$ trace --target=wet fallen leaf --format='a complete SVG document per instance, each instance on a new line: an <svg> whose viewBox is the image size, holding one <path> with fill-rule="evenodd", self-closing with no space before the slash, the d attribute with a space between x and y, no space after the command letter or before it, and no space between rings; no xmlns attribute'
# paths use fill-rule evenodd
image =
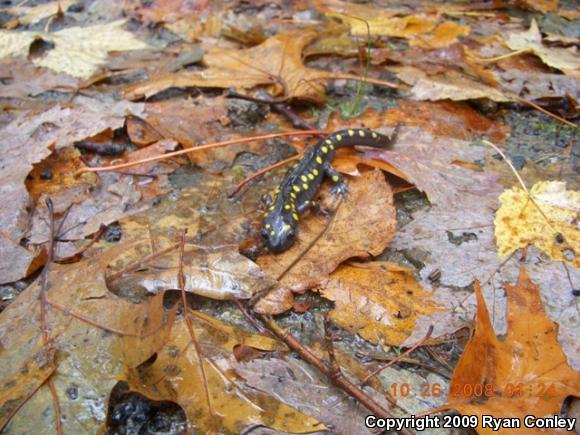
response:
<svg viewBox="0 0 580 435"><path fill-rule="evenodd" d="M351 34L358 36L387 36L405 38L413 38L426 33L430 32L435 29L438 20L436 16L432 15L422 14L411 15L403 17L392 17L393 12L382 12L378 9L374 9L373 16L369 18L344 15L335 13L327 14L330 16L339 19L350 26Z"/></svg>
<svg viewBox="0 0 580 435"><path fill-rule="evenodd" d="M549 97L558 97L563 98L568 96L580 102L580 87L578 78L560 74L553 74L533 72L513 71L507 71L503 72L495 72L500 80L502 88L519 96L526 99L533 100Z"/></svg>
<svg viewBox="0 0 580 435"><path fill-rule="evenodd" d="M429 34L423 35L421 37L417 37L411 40L410 45L413 46L413 45L426 48L439 48L449 46L458 40L457 38L461 36L467 36L470 32L470 28L452 21L446 21L436 26L438 27Z"/></svg>
<svg viewBox="0 0 580 435"><path fill-rule="evenodd" d="M56 15L59 11L64 12L76 1L73 0L60 0L34 6L19 6L3 9L3 12L17 16L19 23L26 25L34 24L45 18Z"/></svg>
<svg viewBox="0 0 580 435"><path fill-rule="evenodd" d="M514 433L511 429L494 430L480 426L483 415L506 418L513 417L523 421L525 416L530 415L540 418L559 414L564 400L569 396L577 396L580 389L580 374L571 368L557 340L557 325L545 315L538 287L529 279L523 267L516 285L506 285L508 304L508 327L506 337L501 340L496 336L479 285L475 286L478 306L475 322L475 333L466 347L455 369L449 389L448 403L438 409L454 409L465 415L478 415L478 433ZM542 429L526 428L525 433L546 433Z"/></svg>
<svg viewBox="0 0 580 435"><path fill-rule="evenodd" d="M165 137L174 139L187 148L192 148L200 145L232 139L240 135L232 127L228 129L223 127L231 123L228 117L227 99L219 97L209 99L201 96L196 99L163 101L145 104L146 119L154 129ZM193 163L213 172L220 172L231 166L236 156L243 151L258 153L263 152L263 143L256 142L252 144L240 144L188 154L188 157ZM195 118L195 122L190 121Z"/></svg>
<svg viewBox="0 0 580 435"><path fill-rule="evenodd" d="M68 433L96 432L104 421L107 396L126 362L136 360L140 362L150 357L165 341L174 311L163 309L163 294L158 295L139 305L128 302L110 292L105 281L105 267L126 253L127 245L121 245L107 251L102 256L73 265L52 264L48 279L46 317L46 330L51 340L50 345L57 353L57 360L52 363L48 353L34 364L32 360L46 351L41 338L42 333L39 295L42 280L38 279L0 314L0 335L3 363L0 367L0 384L6 385L12 382L25 382L32 394L19 396L19 411L10 421L7 430L14 433L37 432L39 426L55 431L53 399L46 384L39 381L49 375L51 364L58 365L52 376L61 407L63 430ZM14 372L16 367L29 367L32 371L28 374ZM129 356L120 353L122 342L132 350ZM80 397L91 398L92 407L86 408L86 400L76 400ZM8 402L0 403L4 407L14 406ZM33 390L34 382L40 388Z"/></svg>
<svg viewBox="0 0 580 435"><path fill-rule="evenodd" d="M256 47L240 50L220 48L212 48L204 55L203 62L208 68L200 71L185 71L159 76L127 87L124 94L131 99L148 97L171 87L209 87L246 89L261 85L271 85L273 95L281 95L288 98L304 99L313 102L323 102L325 98L324 85L326 80L334 75L329 72L305 67L302 60L302 50L315 36L314 32L306 31L298 33L288 33L275 35Z"/></svg>
<svg viewBox="0 0 580 435"><path fill-rule="evenodd" d="M209 248L204 249L188 247L184 255L183 267L185 278L185 290L206 297L219 300L248 299L256 293L265 292L274 285L275 281L266 275L251 261L238 253L236 248L216 249ZM113 289L125 289L130 288L134 291L146 294L158 294L166 290L179 288L177 279L179 267L179 253L176 248L174 251L157 257L141 265L139 270L117 280L113 283L109 283Z"/></svg>
<svg viewBox="0 0 580 435"><path fill-rule="evenodd" d="M509 127L500 121L487 118L466 104L446 101L436 102L423 102L405 101L381 114L377 113L378 124L387 123L392 126L400 123L404 125L417 127L423 132L428 132L437 137L448 137L465 141L473 141L483 136L487 136L499 143L503 143L509 134ZM458 144L446 146L442 143L443 149L455 149L457 153L457 159L469 158L469 150L461 150L462 146ZM417 137L417 141L421 140L422 136Z"/></svg>
<svg viewBox="0 0 580 435"><path fill-rule="evenodd" d="M224 16L221 10L211 14L205 19L200 19L200 14L195 14L183 17L183 14L180 14L181 18L173 22L169 22L164 24L167 29L179 35L186 41L195 42L204 37L216 37L224 36L228 28L227 23L224 23ZM264 38L255 42L248 45L254 45L263 41Z"/></svg>
<svg viewBox="0 0 580 435"><path fill-rule="evenodd" d="M320 374L303 362L289 357L284 359L263 358L241 363L236 362L234 366L235 372L242 377L248 385L273 397L280 398L284 403L312 416L329 426L340 428L340 433L366 434L371 433L364 425L365 409L349 399L343 391L331 385ZM364 391L378 402L388 407L383 395L368 387ZM347 374L353 380L352 375L343 369Z"/></svg>
<svg viewBox="0 0 580 435"><path fill-rule="evenodd" d="M377 162L378 167L383 160L405 174L405 179L416 185L418 189L426 193L431 203L442 206L446 210L456 208L458 204L475 202L486 205L491 209L495 206L501 187L496 181L494 175L466 169L464 164L458 165L453 164L454 161L473 162L483 158L486 148L482 146L471 146L465 141L444 137L434 137L423 130L415 129L401 129L397 141L391 149L365 152L365 158ZM464 112L459 108L456 113L451 106L451 112L439 111L441 122L436 118L431 120L431 129L436 130L438 134L445 131L461 120L470 118L470 111ZM466 124L472 126L474 133L486 128L493 134L501 134L501 127L492 124L478 115ZM402 116L414 106L412 105L404 109L390 114L396 119ZM416 122L423 124L422 113L418 110L419 116ZM465 130L456 134L469 135L469 129L464 126ZM425 114L430 113L430 107L425 107ZM414 119L409 119L409 123L415 123Z"/></svg>
<svg viewBox="0 0 580 435"><path fill-rule="evenodd" d="M492 197L478 199L477 195L469 195L456 206L438 207L413 212L413 221L399 230L393 241L393 247L404 252L414 262L419 262L423 264L419 272L421 285L425 288L436 288L433 297L435 303L450 310L418 318L416 330L404 345L409 346L422 338L431 324L435 325L433 337L452 332L468 325L476 308L472 293L461 290L449 290L469 286L475 279L484 282L483 290L494 311L494 325L499 332L505 330L505 299L502 295L502 283L516 280L520 264L525 264L530 275L541 288L543 300L549 315L560 323L559 339L573 367L580 367L580 354L577 349L579 338L575 300L572 290L580 285L580 270L573 268L565 269L560 262L553 262L532 247L528 248L527 257L521 258L517 255L506 261L501 261L497 252L493 227L494 212L498 204L493 205ZM434 275L439 277L435 282L430 278Z"/></svg>
<svg viewBox="0 0 580 435"><path fill-rule="evenodd" d="M400 80L412 86L410 92L415 100L427 100L432 101L449 99L455 101L486 98L499 102L511 101L509 97L505 95L499 90L475 80L467 76L457 72L449 71L444 74L432 76L428 76L425 72L417 68L411 67L391 67L390 69L394 71Z"/></svg>
<svg viewBox="0 0 580 435"><path fill-rule="evenodd" d="M145 104L145 118L157 132L168 138L174 139L188 148L211 142L220 124L228 124L227 114L226 99L220 97L209 99L201 96L195 99L162 101ZM196 158L192 153L191 158ZM190 121L195 118L195 122Z"/></svg>
<svg viewBox="0 0 580 435"><path fill-rule="evenodd" d="M296 433L304 433L324 429L323 425L316 420L259 391L244 386L233 372L234 365L233 348L238 344L244 344L263 350L279 349L278 342L270 338L235 329L201 313L191 312L189 317L195 336L191 335L189 328L183 318L174 325L165 345L157 354L155 361L151 364L127 370L124 377L133 391L139 392L154 400L170 400L179 404L184 410L189 419L190 428L196 432L211 433L238 433L248 426L261 423L275 430ZM197 352L193 340L197 340L201 354Z"/></svg>
<svg viewBox="0 0 580 435"><path fill-rule="evenodd" d="M132 116L127 116L126 123L127 134L133 144L139 147L147 146L159 140L163 139L163 136L157 131L146 121L140 118Z"/></svg>
<svg viewBox="0 0 580 435"><path fill-rule="evenodd" d="M78 85L78 80L66 74L58 74L47 68L39 67L31 63L27 59L21 58L9 58L0 63L0 93L3 97L24 98L36 96L46 91L53 90L63 91L76 89Z"/></svg>
<svg viewBox="0 0 580 435"><path fill-rule="evenodd" d="M333 301L335 305L330 314L332 320L341 326L375 344L399 346L407 340L414 330L417 318L442 309L429 299L430 294L421 288L414 278L411 271L394 263L381 262L353 263L341 266L334 272L319 286L319 290L324 297Z"/></svg>
<svg viewBox="0 0 580 435"><path fill-rule="evenodd" d="M541 35L537 24L534 18L531 23L529 30L522 32L514 32L509 35L506 40L506 44L513 50L522 50L529 51L541 58L543 62L552 67L560 70L569 75L580 77L580 60L576 48L572 47L567 49L554 47L548 47L543 44Z"/></svg>
<svg viewBox="0 0 580 435"><path fill-rule="evenodd" d="M116 21L111 23L82 27L72 27L52 33L23 31L25 32L17 32L0 30L0 59L10 56L28 56L31 44L36 40L42 40L46 41L54 46L44 56L35 58L31 61L36 65L41 66L79 78L90 78L99 68L106 63L109 51L124 51L148 48L147 44L135 38L133 34L122 29L125 21Z"/></svg>
<svg viewBox="0 0 580 435"><path fill-rule="evenodd" d="M53 374L57 367L55 356L57 350L44 348L34 355L20 367L14 367L14 373L8 376L11 381L3 383L0 389L0 428L4 428L10 419L18 410L20 406L36 393L36 391L44 385L49 377Z"/></svg>
<svg viewBox="0 0 580 435"><path fill-rule="evenodd" d="M558 8L559 0L519 0L518 3L522 4L532 9L537 11L546 13L547 12L555 12Z"/></svg>
<svg viewBox="0 0 580 435"><path fill-rule="evenodd" d="M142 105L124 102L104 102L85 97L76 97L73 103L66 106L58 105L38 115L23 113L0 131L0 150L5 163L9 169L2 172L0 176L0 193L10 207L4 207L0 212L0 225L2 229L0 236L0 281L5 282L17 281L27 274L29 264L36 255L33 249L27 250L20 243L27 232L30 218L30 210L31 200L25 186L25 180L35 164L41 161L51 154L51 148L57 150L71 145L76 141L90 137L109 128L118 128L123 125L126 113L141 114Z"/></svg>
<svg viewBox="0 0 580 435"><path fill-rule="evenodd" d="M515 187L502 193L500 197L501 206L496 213L495 222L495 234L500 256L504 258L515 250L526 247L530 244L534 244L554 260L566 262L576 268L580 268L580 253L576 252L577 248L580 244L580 234L576 222L580 208L580 192L566 190L566 184L562 182L553 181L536 183L529 191L534 203L530 198L521 188Z"/></svg>
<svg viewBox="0 0 580 435"><path fill-rule="evenodd" d="M296 292L301 292L317 285L344 260L354 257L366 258L370 255L376 255L383 251L393 237L396 224L395 212L393 204L392 191L380 171L375 170L349 180L349 195L341 204L331 222L314 216L307 217L302 220L298 239L292 248L282 254L261 256L258 262L261 268L271 276L278 277L281 286ZM294 264L298 256L299 262ZM365 210L364 215L359 212ZM257 310L261 309L258 303Z"/></svg>
<svg viewBox="0 0 580 435"><path fill-rule="evenodd" d="M134 13L138 15L146 24L155 23L171 23L190 16L197 16L205 14L211 6L211 2L201 1L203 2L193 2L186 0L156 0L143 4L139 2L136 3Z"/></svg>

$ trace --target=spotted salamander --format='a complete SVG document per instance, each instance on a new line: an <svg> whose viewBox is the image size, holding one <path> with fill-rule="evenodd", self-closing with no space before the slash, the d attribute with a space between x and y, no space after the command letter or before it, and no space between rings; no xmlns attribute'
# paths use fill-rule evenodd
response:
<svg viewBox="0 0 580 435"><path fill-rule="evenodd" d="M347 192L344 177L333 168L330 163L334 157L337 147L361 145L382 148L390 145L395 141L396 131L393 137L388 137L367 129L348 129L339 131L321 140L314 146L308 149L300 161L288 171L280 185L276 188L271 205L265 214L261 227L261 233L264 244L268 250L274 253L279 253L285 251L294 243L297 232L297 225L301 214L306 210L314 205L312 200L319 189L325 174L331 179L334 185L331 189L334 194L343 194Z"/></svg>

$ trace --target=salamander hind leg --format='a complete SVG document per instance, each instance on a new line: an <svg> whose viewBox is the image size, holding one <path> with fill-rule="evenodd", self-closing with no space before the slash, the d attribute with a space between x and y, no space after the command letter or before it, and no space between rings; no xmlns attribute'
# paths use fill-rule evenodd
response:
<svg viewBox="0 0 580 435"><path fill-rule="evenodd" d="M303 214L306 210L316 207L316 203L315 202L311 200L308 200L298 204L296 207L296 209L299 214Z"/></svg>
<svg viewBox="0 0 580 435"><path fill-rule="evenodd" d="M334 184L331 188L331 192L336 195L346 195L348 192L348 188L345 180L343 176L338 172L326 161L323 167L324 171L332 181Z"/></svg>

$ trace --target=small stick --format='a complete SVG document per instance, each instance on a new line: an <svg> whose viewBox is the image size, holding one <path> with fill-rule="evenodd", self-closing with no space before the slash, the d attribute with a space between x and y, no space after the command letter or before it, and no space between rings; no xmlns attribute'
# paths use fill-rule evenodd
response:
<svg viewBox="0 0 580 435"><path fill-rule="evenodd" d="M342 374L338 363L336 357L334 350L333 339L331 330L331 321L327 312L324 318L324 329L325 333L324 337L326 344L327 350L329 357L329 361L331 372L333 377L335 377Z"/></svg>
<svg viewBox="0 0 580 435"><path fill-rule="evenodd" d="M276 168L284 165L301 157L301 154L299 154L286 159L285 159L267 167L262 169L247 177L236 185L235 189L228 195L228 198L232 198L239 192L242 187L252 180Z"/></svg>
<svg viewBox="0 0 580 435"><path fill-rule="evenodd" d="M579 127L574 123L563 118L551 112L532 102L522 98L516 95L512 95L520 102L526 104L543 113L557 120L574 128L575 128Z"/></svg>
<svg viewBox="0 0 580 435"><path fill-rule="evenodd" d="M188 308L185 287L184 260L185 237L187 230L183 229L180 234L179 249L179 259L178 286L180 291L183 308L183 318L187 327L198 357L200 373L204 389L205 397L208 409L208 412L213 418L214 414L212 409L211 400L207 379L203 362L203 357L200 345L191 320L188 315Z"/></svg>
<svg viewBox="0 0 580 435"><path fill-rule="evenodd" d="M49 214L49 228L50 232L46 266L42 271L40 295L40 313L42 340L44 346L50 345L50 339L47 321L47 308L48 304L47 295L49 285L48 278L50 267L54 260L55 239L57 235L53 202L50 198L46 198L46 204ZM56 426L56 430L59 435L63 435L62 420L62 416L60 402L52 376L47 379L47 384L51 394L53 402ZM62 229L62 225L68 214L68 208L58 228L58 232Z"/></svg>
<svg viewBox="0 0 580 435"><path fill-rule="evenodd" d="M528 52L527 48L513 52L509 53L495 57L487 58L482 58L474 56L471 56L475 61L483 63L491 63L515 56Z"/></svg>
<svg viewBox="0 0 580 435"><path fill-rule="evenodd" d="M256 318L252 316L242 302L238 299L234 299L235 304L242 313L247 320L251 323L258 332L262 333L266 333L273 337L273 334L260 323L258 322Z"/></svg>
<svg viewBox="0 0 580 435"><path fill-rule="evenodd" d="M330 379L333 384L342 389L352 397L356 399L371 412L378 417L385 418L397 418L375 401L357 386L350 382L340 373L334 376L329 368L328 363L318 358L309 348L298 341L293 335L279 327L270 316L260 315L260 319L274 334L294 351L298 353L302 359L313 366ZM399 432L406 435L413 435L410 431L403 429Z"/></svg>
<svg viewBox="0 0 580 435"><path fill-rule="evenodd" d="M431 324L425 336L406 351L385 365L379 367L370 373L361 381L360 385L363 386L372 378L385 369L401 361L403 358L411 353L423 344L431 335L434 328Z"/></svg>
<svg viewBox="0 0 580 435"><path fill-rule="evenodd" d="M122 169L169 158L194 152L236 144L252 142L255 141L271 139L279 137L315 135L325 135L326 131L316 130L309 130L307 131L300 131L276 133L266 135L235 139L211 144L208 144L151 157L121 164L113 165L105 167L93 167L83 168L75 172L75 176L88 172L102 172L115 171Z"/></svg>

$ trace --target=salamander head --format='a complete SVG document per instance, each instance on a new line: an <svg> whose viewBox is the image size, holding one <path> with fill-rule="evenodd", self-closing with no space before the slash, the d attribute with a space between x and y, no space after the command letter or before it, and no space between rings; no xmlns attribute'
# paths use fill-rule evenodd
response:
<svg viewBox="0 0 580 435"><path fill-rule="evenodd" d="M265 246L270 251L274 253L279 253L283 252L291 247L295 240L296 236L295 221L291 215L287 216L283 213L277 213L276 211L272 211L266 215L262 223L261 235Z"/></svg>

